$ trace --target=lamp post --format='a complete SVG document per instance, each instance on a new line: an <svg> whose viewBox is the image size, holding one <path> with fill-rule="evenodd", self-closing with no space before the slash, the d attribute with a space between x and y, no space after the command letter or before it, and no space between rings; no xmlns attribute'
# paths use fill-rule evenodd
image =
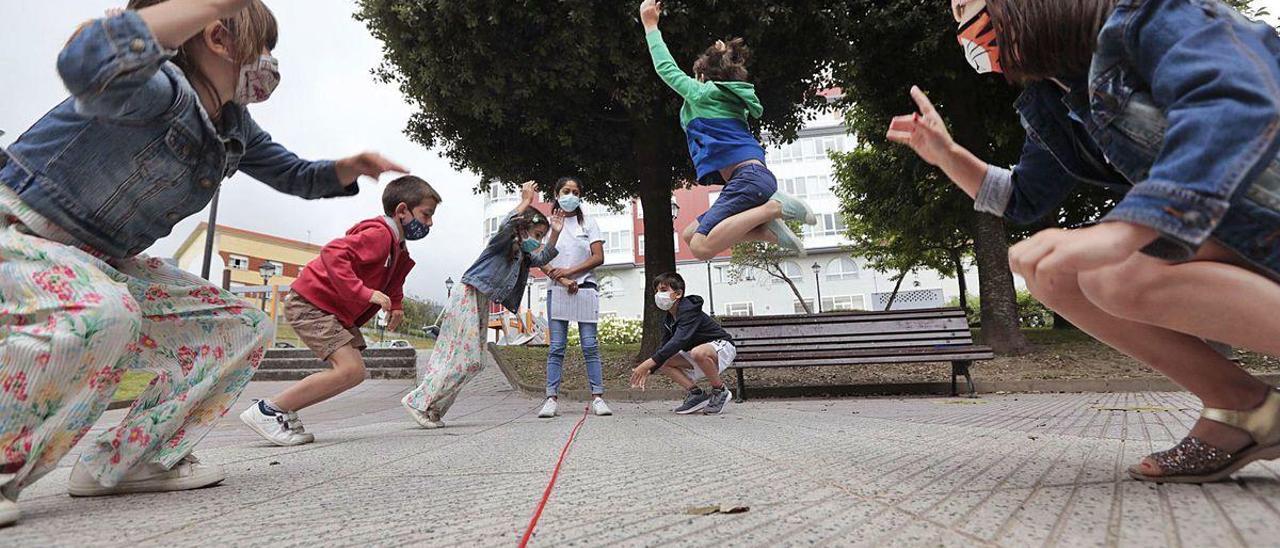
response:
<svg viewBox="0 0 1280 548"><path fill-rule="evenodd" d="M715 316L714 298L714 294L712 282L712 271L711 262L707 260L706 264L708 287L708 298L711 312L710 315Z"/></svg>
<svg viewBox="0 0 1280 548"><path fill-rule="evenodd" d="M447 297L451 297L451 290L455 283L451 277L448 277L444 283L446 287Z"/></svg>
<svg viewBox="0 0 1280 548"><path fill-rule="evenodd" d="M814 273L816 290L817 296L815 304L816 306L816 312L820 314L822 312L821 305L821 295L820 278L819 274L822 267L816 262L811 267Z"/></svg>
<svg viewBox="0 0 1280 548"><path fill-rule="evenodd" d="M266 311L266 296L269 289L269 279L275 275L276 270L273 264L264 262L259 269L259 273L263 280L264 287L268 287L263 292L261 298L261 307L264 312Z"/></svg>

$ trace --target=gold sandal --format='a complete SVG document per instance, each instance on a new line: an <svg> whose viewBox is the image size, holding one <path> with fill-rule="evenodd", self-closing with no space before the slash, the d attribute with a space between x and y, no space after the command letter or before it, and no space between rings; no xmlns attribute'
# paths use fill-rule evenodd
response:
<svg viewBox="0 0 1280 548"><path fill-rule="evenodd" d="M1248 464L1258 460L1270 460L1280 458L1280 391L1272 388L1261 405L1251 410L1228 410L1205 407L1200 417L1247 431L1254 442L1234 454L1211 445L1196 437L1188 436L1171 449L1149 455L1161 469L1162 474L1155 476L1142 473L1140 465L1131 466L1128 470L1130 476L1135 480L1163 483L1209 483L1223 480Z"/></svg>

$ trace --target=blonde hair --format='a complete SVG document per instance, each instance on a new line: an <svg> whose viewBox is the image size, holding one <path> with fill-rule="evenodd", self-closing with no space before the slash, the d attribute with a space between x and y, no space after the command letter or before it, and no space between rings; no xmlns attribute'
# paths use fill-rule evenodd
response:
<svg viewBox="0 0 1280 548"><path fill-rule="evenodd" d="M253 0L249 5L234 15L220 20L232 37L234 50L234 60L239 64L247 63L256 58L263 49L274 50L278 40L278 25L275 16L261 0ZM219 106L226 101L218 92L210 79L195 63L190 49L203 41L203 31L189 39L180 47L172 60L187 76L193 87L202 87L216 99ZM139 10L160 4L168 0L129 0L127 10Z"/></svg>

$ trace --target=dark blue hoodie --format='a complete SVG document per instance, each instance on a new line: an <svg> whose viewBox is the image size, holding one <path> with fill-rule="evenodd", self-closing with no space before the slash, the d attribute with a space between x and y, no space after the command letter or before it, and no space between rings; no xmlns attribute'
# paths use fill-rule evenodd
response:
<svg viewBox="0 0 1280 548"><path fill-rule="evenodd" d="M686 295L679 300L675 317L668 313L663 316L664 331L662 345L652 358L656 364L652 370L656 370L680 351L689 351L700 345L718 340L732 341L731 336L713 319L702 311L703 299L695 295Z"/></svg>

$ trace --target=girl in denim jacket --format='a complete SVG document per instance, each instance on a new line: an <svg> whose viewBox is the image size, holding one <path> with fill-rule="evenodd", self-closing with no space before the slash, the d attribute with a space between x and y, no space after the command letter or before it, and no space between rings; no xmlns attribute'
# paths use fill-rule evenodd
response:
<svg viewBox="0 0 1280 548"><path fill-rule="evenodd" d="M918 87L910 90L920 112L893 119L887 138L908 145L976 200L976 209L1026 224L1053 212L1080 182L1116 189L1124 196L1099 225L1075 230L1047 229L1010 249L1010 264L1038 299L1102 342L1162 372L1200 398L1205 409L1187 437L1171 449L1152 454L1128 469L1133 478L1145 481L1199 483L1224 479L1251 461L1280 458L1280 393L1213 350L1204 340L1215 340L1280 357L1280 184L1280 39L1272 28L1249 21L1218 0L952 0L966 57L979 72L999 71L1027 88L1016 105L1028 134L1019 163L1010 170L987 164L952 142L938 113Z"/></svg>
<svg viewBox="0 0 1280 548"><path fill-rule="evenodd" d="M443 427L442 419L464 385L477 375L485 364L485 348L491 302L500 304L515 314L519 311L530 267L543 267L558 255L556 247L564 222L564 211L558 211L549 218L530 207L538 191L533 181L523 184L521 202L504 219L498 231L491 236L480 256L464 274L459 292L451 294L441 321L439 333L420 385L402 399L402 406L421 427L431 429Z"/></svg>
<svg viewBox="0 0 1280 548"><path fill-rule="evenodd" d="M18 520L18 492L48 472L94 424L108 404L125 370L149 369L157 375L120 424L97 436L74 466L68 488L73 496L190 489L220 482L225 476L219 466L200 463L190 452L239 395L252 376L274 331L270 320L250 304L194 276L139 253L210 202L221 181L239 169L281 191L308 199L356 194L356 178L401 168L371 152L336 161L304 161L277 143L255 123L244 105L266 100L280 78L272 51L278 32L273 14L258 0L133 0L127 9L81 25L60 54L56 68L72 96L51 110L0 156L0 402L0 526Z"/></svg>

